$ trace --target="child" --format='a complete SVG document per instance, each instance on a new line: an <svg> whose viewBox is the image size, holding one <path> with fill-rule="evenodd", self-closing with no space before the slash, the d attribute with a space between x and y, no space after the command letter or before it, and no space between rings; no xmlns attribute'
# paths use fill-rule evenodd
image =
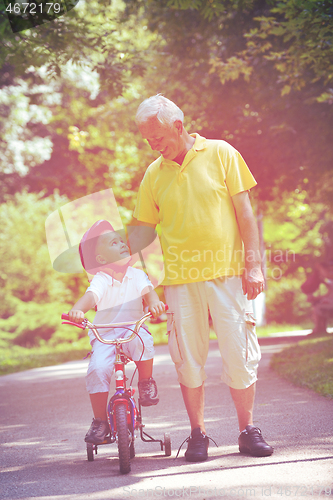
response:
<svg viewBox="0 0 333 500"><path fill-rule="evenodd" d="M158 316L166 310L164 304L160 301L149 280L144 272L129 265L131 260L129 249L119 233L115 232L110 223L105 220L99 220L87 231L81 240L79 248L82 265L89 274L95 275L90 284L85 294L78 300L69 313L70 320L76 322L82 322L85 313L97 305L95 324L115 323L136 321L143 316L143 300L154 317ZM97 444L102 443L109 432L106 410L110 383L115 361L115 346L103 344L94 337L93 332L89 331L92 348L92 353L86 378L86 386L89 394L94 415L94 419L88 432L85 437L86 442ZM140 328L139 334L144 344L144 351L142 356L143 346L138 336L131 341L123 345L123 349L137 364L139 376L138 384L141 406L149 406L158 404L157 387L152 375L154 349L152 336L144 328ZM125 328L100 329L99 333L106 339L114 339L118 337L128 337L133 333Z"/></svg>

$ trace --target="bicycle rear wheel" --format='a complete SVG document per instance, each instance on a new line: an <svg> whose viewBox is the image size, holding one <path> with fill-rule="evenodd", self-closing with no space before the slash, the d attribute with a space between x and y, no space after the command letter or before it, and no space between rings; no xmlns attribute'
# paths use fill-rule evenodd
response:
<svg viewBox="0 0 333 500"><path fill-rule="evenodd" d="M120 403L116 405L115 412L117 434L118 446L119 460L120 472L123 474L129 473L131 469L130 460L130 434L128 426L127 417L127 408L125 404Z"/></svg>

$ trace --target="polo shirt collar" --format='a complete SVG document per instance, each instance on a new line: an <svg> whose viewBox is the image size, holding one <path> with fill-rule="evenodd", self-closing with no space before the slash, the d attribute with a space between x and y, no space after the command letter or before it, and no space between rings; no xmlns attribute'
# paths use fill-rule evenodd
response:
<svg viewBox="0 0 333 500"><path fill-rule="evenodd" d="M130 280L128 279L133 279L134 276L133 269L130 265L127 269L123 279L123 282L121 283L110 275L109 274L102 271L101 270L101 274L104 274L108 279L112 281L112 283L116 283L121 285L124 281L125 279Z"/></svg>
<svg viewBox="0 0 333 500"><path fill-rule="evenodd" d="M196 133L192 133L194 134L190 134L190 136L195 138L195 142L191 149L193 149L196 151L202 150L206 148L207 146L207 142L206 138L203 137Z"/></svg>

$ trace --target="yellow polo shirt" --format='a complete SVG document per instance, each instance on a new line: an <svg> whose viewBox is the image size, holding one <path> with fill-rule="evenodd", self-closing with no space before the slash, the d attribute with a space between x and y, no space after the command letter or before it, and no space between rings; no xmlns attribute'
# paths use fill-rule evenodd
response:
<svg viewBox="0 0 333 500"><path fill-rule="evenodd" d="M244 267L243 246L231 197L238 193L248 190L255 186L256 182L239 152L225 141L206 139L197 134L191 134L195 139L195 143L186 156L181 166L175 162L160 157L149 166L140 185L134 217L143 222L160 225L162 230L161 241L164 256L165 274L163 285L170 285L211 280L223 276L241 275Z"/></svg>

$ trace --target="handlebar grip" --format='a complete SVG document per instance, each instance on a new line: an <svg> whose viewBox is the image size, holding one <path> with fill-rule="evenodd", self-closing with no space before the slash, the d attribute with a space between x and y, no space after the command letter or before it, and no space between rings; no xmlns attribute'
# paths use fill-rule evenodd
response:
<svg viewBox="0 0 333 500"><path fill-rule="evenodd" d="M85 330L86 326L85 325L83 326L82 324L71 321L68 314L63 313L61 316L62 320L66 320L61 323L64 324L69 324L77 327L81 329Z"/></svg>

